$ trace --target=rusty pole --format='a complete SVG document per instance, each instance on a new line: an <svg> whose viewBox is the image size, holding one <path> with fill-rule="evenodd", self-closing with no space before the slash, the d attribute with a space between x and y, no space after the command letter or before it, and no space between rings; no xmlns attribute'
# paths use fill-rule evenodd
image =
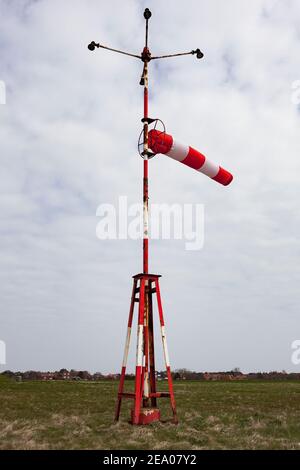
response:
<svg viewBox="0 0 300 470"><path fill-rule="evenodd" d="M143 149L143 273L148 275L149 269L149 198L148 175L148 104L149 100L148 89L148 62L150 61L151 55L148 46L148 22L151 16L150 10L146 9L144 13L144 17L146 21L145 40L145 45L142 54L142 59L144 64L142 77L140 82L144 87L143 127L144 132ZM144 320L144 349L143 354L144 358L143 377L143 382L142 389L144 398L143 401L143 406L146 407L149 403L149 397L150 393L149 382L149 281L145 280L145 287Z"/></svg>

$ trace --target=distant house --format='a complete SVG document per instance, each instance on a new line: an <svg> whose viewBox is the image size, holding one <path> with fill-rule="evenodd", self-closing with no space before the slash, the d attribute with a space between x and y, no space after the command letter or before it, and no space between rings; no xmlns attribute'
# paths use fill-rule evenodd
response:
<svg viewBox="0 0 300 470"><path fill-rule="evenodd" d="M224 380L222 381L241 380L247 378L247 376L241 373L221 372L215 373L211 373L205 372L203 375L203 379L207 381L219 381Z"/></svg>
<svg viewBox="0 0 300 470"><path fill-rule="evenodd" d="M209 381L213 381L220 380L222 379L221 374L215 373L211 373L205 372L203 375L204 380Z"/></svg>
<svg viewBox="0 0 300 470"><path fill-rule="evenodd" d="M62 369L56 374L56 378L59 380L69 380L70 378L70 372L66 369Z"/></svg>
<svg viewBox="0 0 300 470"><path fill-rule="evenodd" d="M41 380L53 380L54 377L54 373L52 372L41 372Z"/></svg>

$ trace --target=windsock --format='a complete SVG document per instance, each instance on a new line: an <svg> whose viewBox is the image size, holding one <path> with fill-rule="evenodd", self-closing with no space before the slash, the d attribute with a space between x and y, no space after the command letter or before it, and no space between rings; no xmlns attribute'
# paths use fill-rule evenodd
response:
<svg viewBox="0 0 300 470"><path fill-rule="evenodd" d="M190 146L184 145L174 140L172 136L157 130L153 129L149 131L148 138L148 144L150 149L154 152L164 154L208 176L212 179L225 186L229 185L233 179L232 174L218 165L211 162L201 153Z"/></svg>

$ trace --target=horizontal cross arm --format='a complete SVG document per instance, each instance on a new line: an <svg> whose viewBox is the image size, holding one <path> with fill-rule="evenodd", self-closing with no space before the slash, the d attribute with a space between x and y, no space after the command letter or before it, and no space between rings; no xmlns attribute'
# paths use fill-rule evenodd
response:
<svg viewBox="0 0 300 470"><path fill-rule="evenodd" d="M195 50L193 50L188 52L171 54L158 56L153 56L151 59L151 60L168 58L177 57L179 56L192 55L196 54L196 57L199 59L203 58L204 55L199 48Z"/></svg>
<svg viewBox="0 0 300 470"><path fill-rule="evenodd" d="M124 51L112 48L98 43L96 43L93 41L88 45L88 49L91 51L94 51L96 47L97 48L101 48L114 52L136 58L141 59L141 55L134 54Z"/></svg>

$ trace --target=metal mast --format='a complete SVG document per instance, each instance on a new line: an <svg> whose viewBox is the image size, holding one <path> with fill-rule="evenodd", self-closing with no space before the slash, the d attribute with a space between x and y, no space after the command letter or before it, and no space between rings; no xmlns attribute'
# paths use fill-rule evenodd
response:
<svg viewBox="0 0 300 470"><path fill-rule="evenodd" d="M133 424L146 424L160 419L160 412L157 406L157 398L169 397L173 414L173 422L177 424L177 418L170 365L166 339L164 319L160 293L159 280L160 275L149 274L149 213L148 168L149 160L154 154L149 150L148 133L149 126L156 120L149 117L148 106L149 99L148 86L148 68L150 61L187 55L195 55L200 60L203 56L202 52L198 49L187 52L156 56L152 57L148 44L149 19L153 16L147 7L144 12L145 24L145 43L142 53L139 55L106 46L93 41L87 46L90 51L100 48L141 60L143 64L143 69L140 84L143 88L144 93L143 100L143 116L142 120L143 126L143 149L140 153L143 158L143 270L141 274L133 276L134 281L130 308L123 363L121 372L115 416L115 420L119 419L122 398L134 399L134 403L131 420ZM156 294L164 354L168 380L169 392L156 392L153 322L153 305L152 294ZM135 380L135 393L124 393L124 386L125 375L130 341L132 321L135 302L139 303L138 322L136 369Z"/></svg>
<svg viewBox="0 0 300 470"><path fill-rule="evenodd" d="M148 164L149 156L153 155L153 153L149 152L148 143L148 127L149 123L153 122L153 119L149 119L148 110L149 95L148 90L148 65L151 60L155 60L190 55L195 55L199 59L203 58L203 54L199 48L188 52L178 53L156 56L152 56L148 44L149 19L151 18L152 14L150 10L147 7L144 12L145 24L145 44L142 53L139 55L106 46L102 44L93 41L88 45L89 50L93 51L97 48L105 49L114 52L139 59L144 63L142 75L140 83L144 88L144 108L142 121L144 129L143 158L144 162L143 163L143 273L147 274L149 269L149 206L148 202L149 198L148 181Z"/></svg>

